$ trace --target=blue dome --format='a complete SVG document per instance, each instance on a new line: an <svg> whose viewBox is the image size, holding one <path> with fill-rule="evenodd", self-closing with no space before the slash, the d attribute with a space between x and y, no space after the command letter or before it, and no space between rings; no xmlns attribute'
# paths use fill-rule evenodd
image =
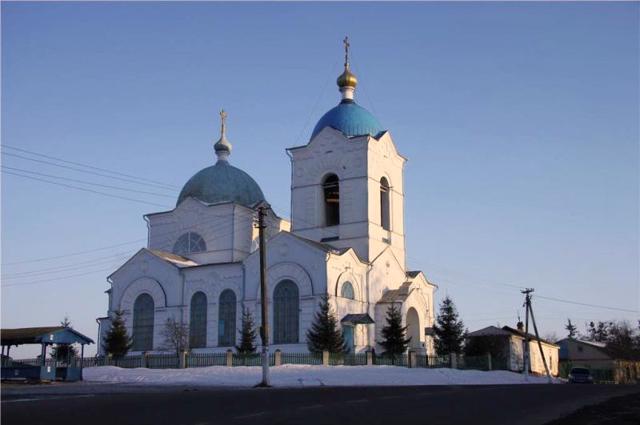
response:
<svg viewBox="0 0 640 425"><path fill-rule="evenodd" d="M225 160L218 160L215 165L205 168L194 175L184 186L179 196L176 206L183 202L187 197L192 197L206 203L234 202L245 206L250 207L261 201L265 200L263 193L259 186L252 177L243 171L231 165Z"/></svg>
<svg viewBox="0 0 640 425"><path fill-rule="evenodd" d="M370 135L375 136L384 130L377 119L368 111L354 102L349 100L343 100L340 104L328 111L318 122L313 130L311 138L315 137L322 129L328 126L340 131L347 137L366 135Z"/></svg>

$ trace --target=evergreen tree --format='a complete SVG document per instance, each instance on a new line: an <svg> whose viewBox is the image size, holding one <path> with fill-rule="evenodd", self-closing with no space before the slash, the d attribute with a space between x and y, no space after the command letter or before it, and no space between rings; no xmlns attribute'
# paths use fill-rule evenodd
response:
<svg viewBox="0 0 640 425"><path fill-rule="evenodd" d="M565 327L565 328L568 332L568 338L573 339L577 336L577 327L572 323L570 319L567 319L567 323Z"/></svg>
<svg viewBox="0 0 640 425"><path fill-rule="evenodd" d="M461 352L465 336L464 324L459 318L455 305L450 297L446 296L440 305L440 310L436 320L436 324L434 327L436 352L440 355L447 355Z"/></svg>
<svg viewBox="0 0 640 425"><path fill-rule="evenodd" d="M246 355L255 353L256 349L255 341L257 336L253 317L249 309L244 309L242 317L242 322L240 332L240 344L236 348L239 354Z"/></svg>
<svg viewBox="0 0 640 425"><path fill-rule="evenodd" d="M344 339L343 333L338 327L337 320L333 313L328 301L328 296L323 296L319 304L320 309L316 313L311 327L307 333L307 345L310 352L315 353L320 353L326 350L332 353L342 353L348 351Z"/></svg>
<svg viewBox="0 0 640 425"><path fill-rule="evenodd" d="M103 346L105 353L110 354L115 358L120 358L125 356L128 352L132 345L132 341L128 334L123 317L123 312L119 310L114 312L114 316L111 323L111 326L106 335Z"/></svg>
<svg viewBox="0 0 640 425"><path fill-rule="evenodd" d="M59 362L65 362L70 361L78 356L77 349L73 345L69 344L57 344L52 347L52 350L50 354L52 358ZM69 317L65 316L63 320L60 323L60 325L66 328L71 328L71 323Z"/></svg>
<svg viewBox="0 0 640 425"><path fill-rule="evenodd" d="M379 343L383 346L385 350L383 354L389 355L394 359L396 355L401 355L407 351L411 338L406 338L406 333L407 327L402 327L402 318L400 309L395 304L391 304L386 314L386 325L383 327L381 332L384 339Z"/></svg>

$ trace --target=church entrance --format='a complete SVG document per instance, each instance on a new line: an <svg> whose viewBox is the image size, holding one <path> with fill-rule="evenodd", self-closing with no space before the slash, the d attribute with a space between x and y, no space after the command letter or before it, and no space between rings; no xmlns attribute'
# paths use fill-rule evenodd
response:
<svg viewBox="0 0 640 425"><path fill-rule="evenodd" d="M419 350L423 349L420 337L420 323L418 314L415 308L411 307L407 312L406 319L407 333L407 337L411 337L411 340L409 344L409 348L415 350Z"/></svg>
<svg viewBox="0 0 640 425"><path fill-rule="evenodd" d="M350 325L343 325L343 335L345 342L347 348L349 353L354 353L355 346L354 339L354 326Z"/></svg>

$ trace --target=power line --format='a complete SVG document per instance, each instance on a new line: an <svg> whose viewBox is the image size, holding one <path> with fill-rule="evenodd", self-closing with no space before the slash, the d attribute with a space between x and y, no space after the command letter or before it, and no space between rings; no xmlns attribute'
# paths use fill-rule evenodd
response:
<svg viewBox="0 0 640 425"><path fill-rule="evenodd" d="M625 312L632 313L640 313L640 310L635 310L609 306L579 302L563 299L553 297L549 297L540 295L537 295L537 298L541 298L547 300L569 304L605 309L609 310Z"/></svg>
<svg viewBox="0 0 640 425"><path fill-rule="evenodd" d="M75 277L79 277L106 271L112 270L112 266L108 268L100 269L72 275L58 277L47 279L28 282L17 283L3 284L2 288L8 287L21 286L33 285L43 283L47 283L52 281L56 281L63 280Z"/></svg>
<svg viewBox="0 0 640 425"><path fill-rule="evenodd" d="M17 286L39 284L43 283L47 283L51 281L55 281L75 277L84 275L82 274L72 274L74 275L63 276L41 280L26 282L13 283L2 285L2 287L9 286ZM226 237L235 232L234 226L226 224L218 228L223 229L228 229L227 233L216 235L219 237ZM95 267L96 263L83 266L79 267L70 267L66 270L61 270L58 272L65 271L79 270L87 268ZM15 277L12 279L19 279L30 278L33 276L23 276L19 277ZM112 271L113 267L108 268L99 270L100 271ZM46 274L46 272L38 272L41 274ZM176 232L169 232L170 235ZM112 261L116 261L115 257ZM93 272L86 272L91 274ZM186 229L180 229L183 231Z"/></svg>
<svg viewBox="0 0 640 425"><path fill-rule="evenodd" d="M7 266L30 263L47 261L52 260L63 258L72 257L86 254L101 251L141 242L146 241L148 238L143 238L132 241L97 248L60 255L48 257L43 257L34 259L26 260L15 261L1 264L3 267Z"/></svg>
<svg viewBox="0 0 640 425"><path fill-rule="evenodd" d="M93 249L80 251L61 255L24 260L2 263L2 267L30 263L47 261L70 257L78 256L119 247L136 243L144 242L148 240L148 237L135 240ZM179 231L184 232L206 224L213 223L221 217L217 215L210 219L199 222L187 227L180 228ZM177 234L179 230L174 230L166 232L153 234L156 237L162 237ZM238 212L246 217L253 217L253 213L238 211ZM214 226L210 229L220 229L229 228L233 225L224 225L220 227ZM101 257L95 259L109 258L112 255Z"/></svg>
<svg viewBox="0 0 640 425"><path fill-rule="evenodd" d="M158 185L146 183L133 179L114 176L110 175L82 169L65 165L59 164L54 163L49 161L41 160L3 151L2 154L34 162L40 163L57 167L71 170L87 174L95 175L103 177L127 182L145 186L149 186L154 187L157 189L170 190L175 190L171 188Z"/></svg>
<svg viewBox="0 0 640 425"><path fill-rule="evenodd" d="M86 182L81 180L37 172L8 166L2 165L3 170L4 169L21 172L39 176L46 177L68 181L92 186L96 186L101 187L137 193L169 198L175 198L171 195L133 189L116 186L102 184L94 182Z"/></svg>
<svg viewBox="0 0 640 425"><path fill-rule="evenodd" d="M2 170L2 173L21 177L64 187L68 188L92 193L112 198L120 199L138 203L151 205L164 208L169 208L165 205L156 203L137 199L130 198L95 190L76 186L63 183L55 182L47 180L32 176L21 174L6 170Z"/></svg>
<svg viewBox="0 0 640 425"><path fill-rule="evenodd" d="M79 162L75 162L62 159L40 153L17 147L5 144L1 144L2 147L36 156L37 156L65 163L88 168L113 174L125 177L133 178L133 179L145 181L152 184L172 189L178 189L177 187L164 183L141 177L114 171L107 169L85 164Z"/></svg>
<svg viewBox="0 0 640 425"><path fill-rule="evenodd" d="M29 278L35 275L57 273L93 267L99 264L111 262L129 257L134 252L132 251L117 254L101 259L93 259L81 262L43 269L11 273L2 275L2 280L11 280Z"/></svg>

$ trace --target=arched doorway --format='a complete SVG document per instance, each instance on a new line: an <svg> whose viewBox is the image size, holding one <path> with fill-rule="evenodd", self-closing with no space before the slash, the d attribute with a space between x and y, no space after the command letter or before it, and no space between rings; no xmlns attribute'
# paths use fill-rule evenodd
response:
<svg viewBox="0 0 640 425"><path fill-rule="evenodd" d="M422 349L421 339L420 322L418 314L415 308L411 307L407 312L406 318L407 334L406 332L407 337L411 337L411 340L409 344L409 349Z"/></svg>

